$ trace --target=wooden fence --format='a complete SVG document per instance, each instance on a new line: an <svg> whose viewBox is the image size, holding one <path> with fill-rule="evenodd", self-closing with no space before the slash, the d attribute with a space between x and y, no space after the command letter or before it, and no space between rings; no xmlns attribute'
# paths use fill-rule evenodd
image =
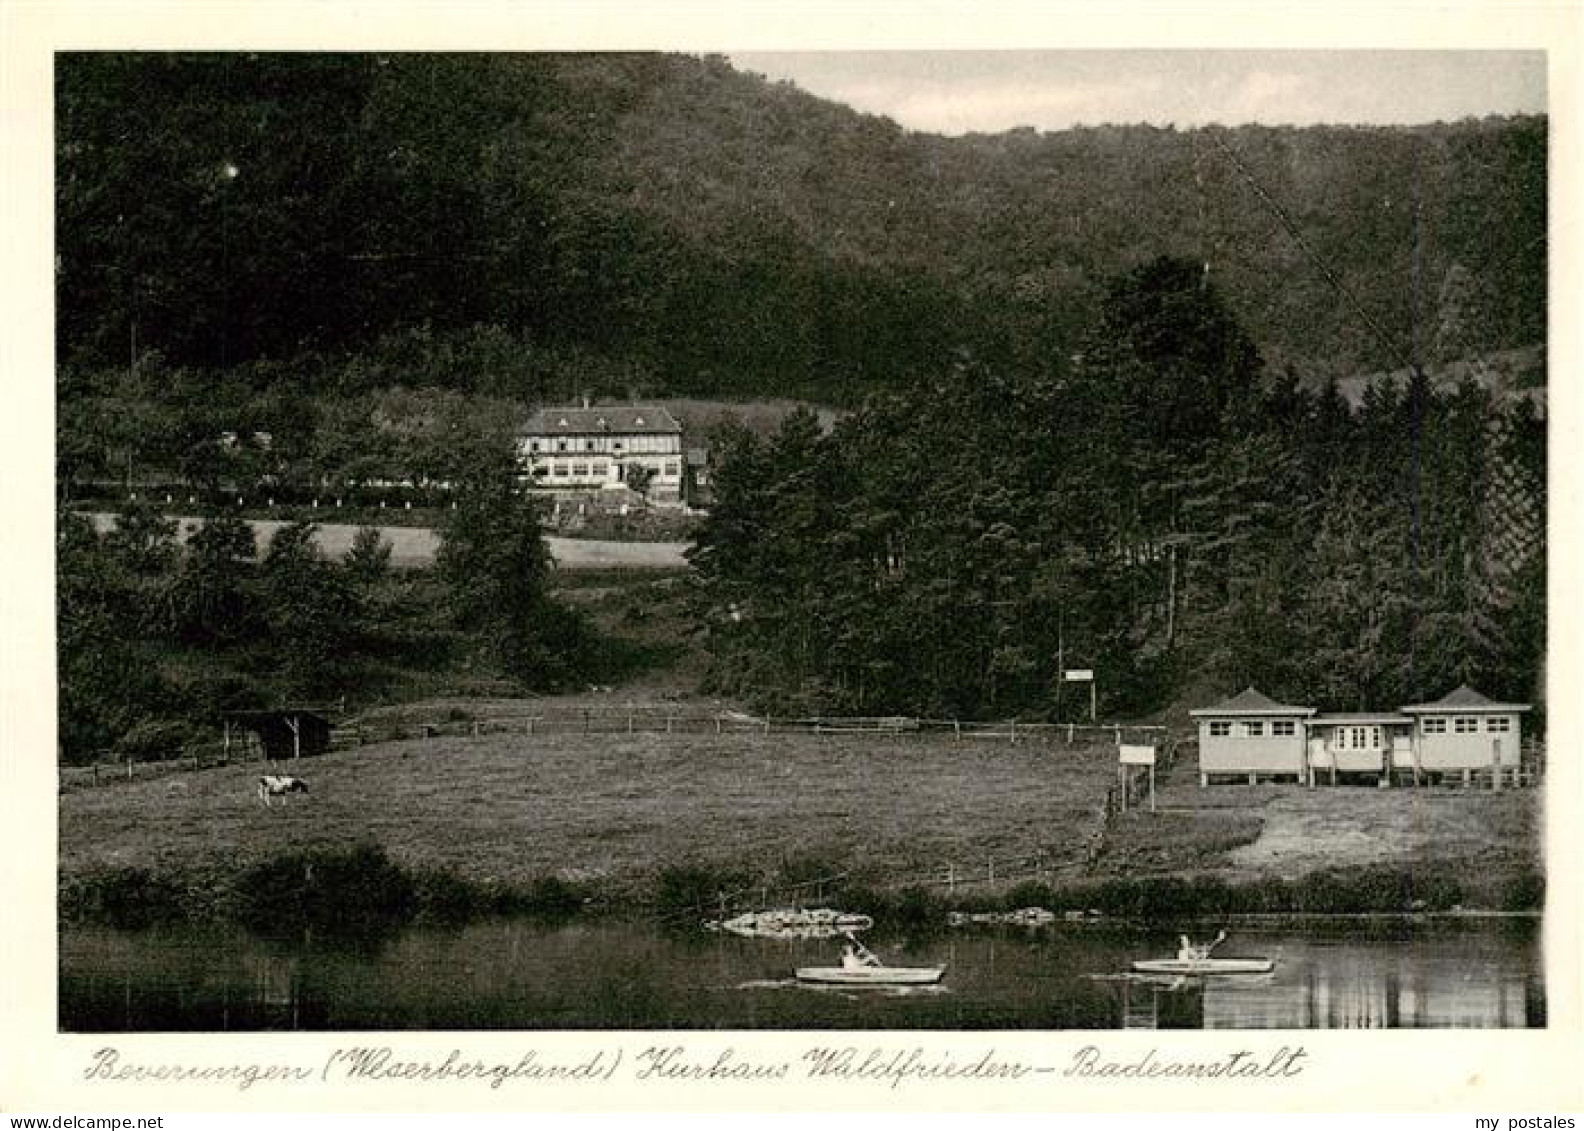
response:
<svg viewBox="0 0 1584 1131"><path fill-rule="evenodd" d="M985 741L1066 743L1103 741L1118 742L1129 736L1160 739L1166 728L1117 724L1052 724L1009 720L989 722L905 717L788 717L756 716L741 712L638 705L623 707L546 707L536 711L431 719L361 719L342 724L332 734L332 747L339 748L369 743L444 736L461 737L495 734L553 735L562 734L784 734L855 735L879 738L948 737L954 741Z"/></svg>

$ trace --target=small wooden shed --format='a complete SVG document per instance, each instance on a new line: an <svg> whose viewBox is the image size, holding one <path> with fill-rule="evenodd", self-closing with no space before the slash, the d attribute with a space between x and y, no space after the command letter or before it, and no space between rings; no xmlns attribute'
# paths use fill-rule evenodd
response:
<svg viewBox="0 0 1584 1131"><path fill-rule="evenodd" d="M1500 775L1510 770L1516 775L1520 765L1523 714L1531 710L1531 705L1496 702L1464 684L1438 701L1402 707L1400 713L1413 719L1414 750L1418 769L1431 773L1461 773L1465 778L1475 771L1493 770L1493 780L1499 784Z"/></svg>
<svg viewBox="0 0 1584 1131"><path fill-rule="evenodd" d="M283 708L226 712L224 719L228 749L234 729L251 732L257 739L267 760L280 760L322 754L330 748L331 726L329 719L315 708Z"/></svg>
<svg viewBox="0 0 1584 1131"><path fill-rule="evenodd" d="M1301 781L1306 775L1305 721L1316 713L1313 707L1279 704L1251 687L1236 696L1209 707L1191 710L1190 715L1198 722L1200 778L1201 786L1208 785L1211 775L1240 775L1253 784L1262 776L1291 776Z"/></svg>

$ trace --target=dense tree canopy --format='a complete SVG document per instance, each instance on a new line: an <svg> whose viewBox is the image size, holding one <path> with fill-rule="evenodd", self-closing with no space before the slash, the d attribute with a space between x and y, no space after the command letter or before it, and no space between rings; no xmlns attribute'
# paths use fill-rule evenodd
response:
<svg viewBox="0 0 1584 1131"><path fill-rule="evenodd" d="M1347 710L1429 699L1465 681L1516 699L1536 696L1543 644L1544 426L1526 401L1503 407L1473 383L1440 393L1424 385L1379 385L1357 411L1269 376L1221 299L1191 262L1159 260L1114 282L1094 349L1068 379L1001 377L970 361L901 395L880 399L823 435L810 417L794 418L769 442L743 436L727 448L716 502L697 551L719 684L777 709L1067 717L1087 704L1060 700L1061 665L1096 668L1108 712L1157 710L1191 689L1259 685L1272 694Z"/></svg>

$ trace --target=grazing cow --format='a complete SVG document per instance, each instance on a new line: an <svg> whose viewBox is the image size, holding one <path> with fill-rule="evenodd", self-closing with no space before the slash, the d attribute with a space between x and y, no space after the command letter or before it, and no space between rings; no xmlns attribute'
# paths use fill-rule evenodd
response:
<svg viewBox="0 0 1584 1131"><path fill-rule="evenodd" d="M304 780L292 776L280 775L266 775L259 778L258 795L268 808L272 797L280 797L284 799L291 793L308 793L308 785Z"/></svg>

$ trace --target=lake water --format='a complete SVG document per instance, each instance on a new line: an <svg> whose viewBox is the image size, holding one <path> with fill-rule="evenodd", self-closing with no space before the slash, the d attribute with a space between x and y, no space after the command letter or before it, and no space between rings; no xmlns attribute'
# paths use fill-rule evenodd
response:
<svg viewBox="0 0 1584 1131"><path fill-rule="evenodd" d="M1539 925L1534 921L1324 922L1293 930L1236 929L1217 954L1269 956L1278 962L1273 975L1179 980L1124 975L1132 960L1172 954L1176 934L1087 925L1036 929L982 928L915 935L870 931L862 939L891 965L948 965L941 986L913 989L818 989L795 983L795 966L833 964L840 941L754 939L599 918L556 924L509 918L452 929L414 928L378 942L350 945L306 938L272 941L235 929L157 928L138 932L91 928L66 929L60 939L60 1027L66 1031L378 1030L385 1029L980 1029L1543 1027L1546 1013Z"/></svg>

